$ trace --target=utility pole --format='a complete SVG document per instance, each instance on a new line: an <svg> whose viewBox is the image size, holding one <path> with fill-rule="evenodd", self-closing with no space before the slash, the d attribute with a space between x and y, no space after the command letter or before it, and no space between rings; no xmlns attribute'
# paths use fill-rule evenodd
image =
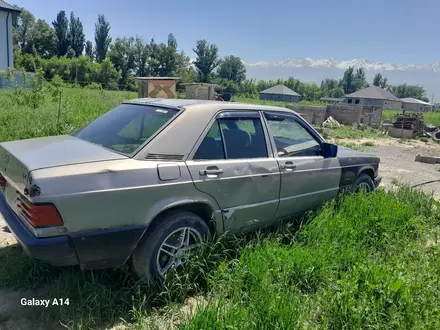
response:
<svg viewBox="0 0 440 330"><path fill-rule="evenodd" d="M431 105L431 112L434 112L435 111L434 100L434 93L432 94Z"/></svg>

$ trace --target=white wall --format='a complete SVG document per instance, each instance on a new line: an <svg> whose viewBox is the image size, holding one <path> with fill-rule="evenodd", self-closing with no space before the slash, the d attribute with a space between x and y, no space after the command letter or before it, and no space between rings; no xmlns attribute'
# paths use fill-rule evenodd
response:
<svg viewBox="0 0 440 330"><path fill-rule="evenodd" d="M6 19L8 15L8 11L0 11L0 71L8 69L8 56L9 58L9 66L13 67L13 53L12 30L12 17L13 13L12 12L9 14L8 23L9 29L8 27L9 33L9 55L7 52L8 47L7 46L6 25Z"/></svg>
<svg viewBox="0 0 440 330"><path fill-rule="evenodd" d="M432 111L431 110L431 106L423 105L424 104L406 103L404 102L402 105L402 109L407 111L426 112Z"/></svg>

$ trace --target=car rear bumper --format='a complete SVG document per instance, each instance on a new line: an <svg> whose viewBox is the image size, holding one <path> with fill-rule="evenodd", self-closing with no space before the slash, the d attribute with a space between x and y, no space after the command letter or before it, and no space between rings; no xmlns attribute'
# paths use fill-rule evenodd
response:
<svg viewBox="0 0 440 330"><path fill-rule="evenodd" d="M5 200L4 196L0 193L0 211L4 218L9 228L26 253L30 256L54 266L61 266L78 265L78 259L74 248L68 236L61 236L45 238L38 238L33 235L21 221L9 206Z"/></svg>
<svg viewBox="0 0 440 330"><path fill-rule="evenodd" d="M147 225L121 227L114 229L103 229L91 232L78 233L60 236L44 238L40 238L33 235L22 222L6 202L2 194L0 192L0 212L3 216L9 228L26 253L31 257L39 260L54 266L66 266L79 265L83 269L97 269L118 267L125 263L130 256L133 250L147 229Z"/></svg>

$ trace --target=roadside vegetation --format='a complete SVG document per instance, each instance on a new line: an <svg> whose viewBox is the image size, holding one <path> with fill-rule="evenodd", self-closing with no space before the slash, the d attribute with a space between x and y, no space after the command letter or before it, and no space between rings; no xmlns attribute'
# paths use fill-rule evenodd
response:
<svg viewBox="0 0 440 330"><path fill-rule="evenodd" d="M70 299L70 305L34 310L45 325L60 322L71 329L85 329L123 325L129 329L326 329L438 329L440 325L439 285L440 249L440 221L439 204L424 194L402 187L393 192L378 191L368 196L352 195L328 204L315 214L311 214L300 221L249 235L228 240L222 239L196 257L184 273L168 279L163 287L150 287L136 280L129 267L113 270L80 272L77 268L58 269L27 259L20 249L3 248L0 252L0 288L35 289L46 299L63 297Z"/></svg>

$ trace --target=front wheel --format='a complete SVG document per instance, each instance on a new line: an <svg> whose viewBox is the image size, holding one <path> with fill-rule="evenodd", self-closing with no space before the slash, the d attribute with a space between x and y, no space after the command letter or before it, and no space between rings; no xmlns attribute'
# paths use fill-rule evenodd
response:
<svg viewBox="0 0 440 330"><path fill-rule="evenodd" d="M369 175L365 174L360 174L355 183L354 188L354 189L356 193L361 192L367 194L375 190L375 186L373 180Z"/></svg>
<svg viewBox="0 0 440 330"><path fill-rule="evenodd" d="M211 237L210 230L205 221L195 214L185 211L174 211L164 215L151 231L146 234L133 253L133 266L136 273L140 278L144 278L148 281L162 280L169 271L180 268L187 262L191 252L205 241L210 241Z"/></svg>

